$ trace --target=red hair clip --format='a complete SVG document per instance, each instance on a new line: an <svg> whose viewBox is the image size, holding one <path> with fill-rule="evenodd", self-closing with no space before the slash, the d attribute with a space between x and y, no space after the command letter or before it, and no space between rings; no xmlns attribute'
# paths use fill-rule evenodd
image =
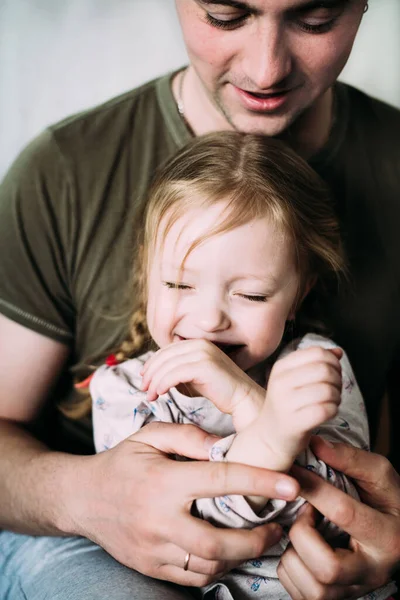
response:
<svg viewBox="0 0 400 600"><path fill-rule="evenodd" d="M120 361L117 358L115 354L111 354L106 358L105 363L108 366L114 366L118 364L119 364Z"/></svg>
<svg viewBox="0 0 400 600"><path fill-rule="evenodd" d="M82 381L74 384L74 388L79 390L89 388L89 386L90 382L94 375L94 373L93 373L87 377ZM117 365L120 361L117 358L115 354L111 354L106 358L105 363L109 367Z"/></svg>

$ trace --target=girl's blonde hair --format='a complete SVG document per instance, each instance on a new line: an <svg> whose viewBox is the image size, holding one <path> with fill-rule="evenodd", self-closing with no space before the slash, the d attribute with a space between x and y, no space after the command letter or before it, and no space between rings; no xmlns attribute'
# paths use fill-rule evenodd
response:
<svg viewBox="0 0 400 600"><path fill-rule="evenodd" d="M299 278L299 286L296 303L300 303L311 281L325 282L333 276L337 278L346 270L338 224L330 194L324 182L306 162L282 142L257 134L244 134L237 132L218 132L195 138L183 148L158 171L149 192L149 200L143 216L144 225L137 241L131 283L133 303L130 321L129 336L116 353L118 361L136 355L151 340L146 323L147 285L147 273L157 244L163 241L174 223L188 211L197 208L206 209L216 203L225 202L223 217L206 235L194 240L185 257L196 247L212 236L223 233L259 218L266 218L293 244L293 254ZM160 228L162 223L162 240Z"/></svg>

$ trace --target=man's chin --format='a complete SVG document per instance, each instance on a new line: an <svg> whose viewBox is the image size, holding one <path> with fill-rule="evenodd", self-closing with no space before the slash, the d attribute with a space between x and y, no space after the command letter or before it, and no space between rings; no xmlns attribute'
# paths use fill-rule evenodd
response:
<svg viewBox="0 0 400 600"><path fill-rule="evenodd" d="M263 135L270 137L279 137L283 136L293 122L294 118L292 118L287 114L281 116L246 114L242 114L238 113L229 120L230 123L235 130L243 133L247 133Z"/></svg>
<svg viewBox="0 0 400 600"><path fill-rule="evenodd" d="M240 106L236 105L229 106L228 103L216 102L218 108L229 125L238 132L265 135L269 137L284 137L285 134L297 120L303 112L299 109L295 111L290 105L285 108L269 114L253 112L247 110Z"/></svg>

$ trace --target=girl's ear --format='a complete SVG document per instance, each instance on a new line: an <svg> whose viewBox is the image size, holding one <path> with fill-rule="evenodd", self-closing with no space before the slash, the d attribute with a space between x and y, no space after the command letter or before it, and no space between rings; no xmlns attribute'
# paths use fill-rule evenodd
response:
<svg viewBox="0 0 400 600"><path fill-rule="evenodd" d="M291 310L287 318L288 321L293 321L295 318L297 309L298 309L305 298L314 286L315 285L317 280L317 276L313 275L315 276L309 278L306 283L303 293L301 297L296 304Z"/></svg>

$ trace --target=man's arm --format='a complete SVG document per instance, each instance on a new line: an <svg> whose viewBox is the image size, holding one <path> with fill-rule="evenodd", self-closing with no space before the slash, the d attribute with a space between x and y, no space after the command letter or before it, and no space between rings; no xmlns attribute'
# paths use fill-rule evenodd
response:
<svg viewBox="0 0 400 600"><path fill-rule="evenodd" d="M0 376L2 384L0 394L0 528L37 535L79 535L87 537L103 547L120 562L147 575L186 585L201 586L210 582L239 562L262 553L279 539L281 532L279 525L271 524L249 531L219 529L191 515L191 505L196 498L233 494L250 494L272 496L292 500L298 495L299 487L290 476L241 465L208 462L208 434L194 426L156 423L149 425L111 450L92 456L79 457L51 451L24 431L23 425L36 417L65 363L68 353L67 348L0 316ZM176 462L168 454L178 454L197 459L193 462ZM182 569L187 551L191 554L189 571ZM287 485L287 493L278 493L282 483Z"/></svg>
<svg viewBox="0 0 400 600"><path fill-rule="evenodd" d="M49 339L22 326L0 315L0 486L0 528L33 534L62 534L58 518L63 502L61 480L64 476L59 469L60 455L49 451L46 447L24 430L24 424L28 423L38 414L51 388L55 383L68 357L68 348L62 344Z"/></svg>
<svg viewBox="0 0 400 600"><path fill-rule="evenodd" d="M340 600L360 597L386 583L390 577L400 566L400 477L384 457L340 444L331 447L316 437L313 441L313 450L320 459L353 479L358 488L363 504L348 496L309 472L297 468L296 473L301 485L301 494L319 511L351 536L348 549L333 549L323 541L315 528L315 516L310 507L300 516L290 532L291 546L282 557L278 572L281 582L294 600L308 598Z"/></svg>

